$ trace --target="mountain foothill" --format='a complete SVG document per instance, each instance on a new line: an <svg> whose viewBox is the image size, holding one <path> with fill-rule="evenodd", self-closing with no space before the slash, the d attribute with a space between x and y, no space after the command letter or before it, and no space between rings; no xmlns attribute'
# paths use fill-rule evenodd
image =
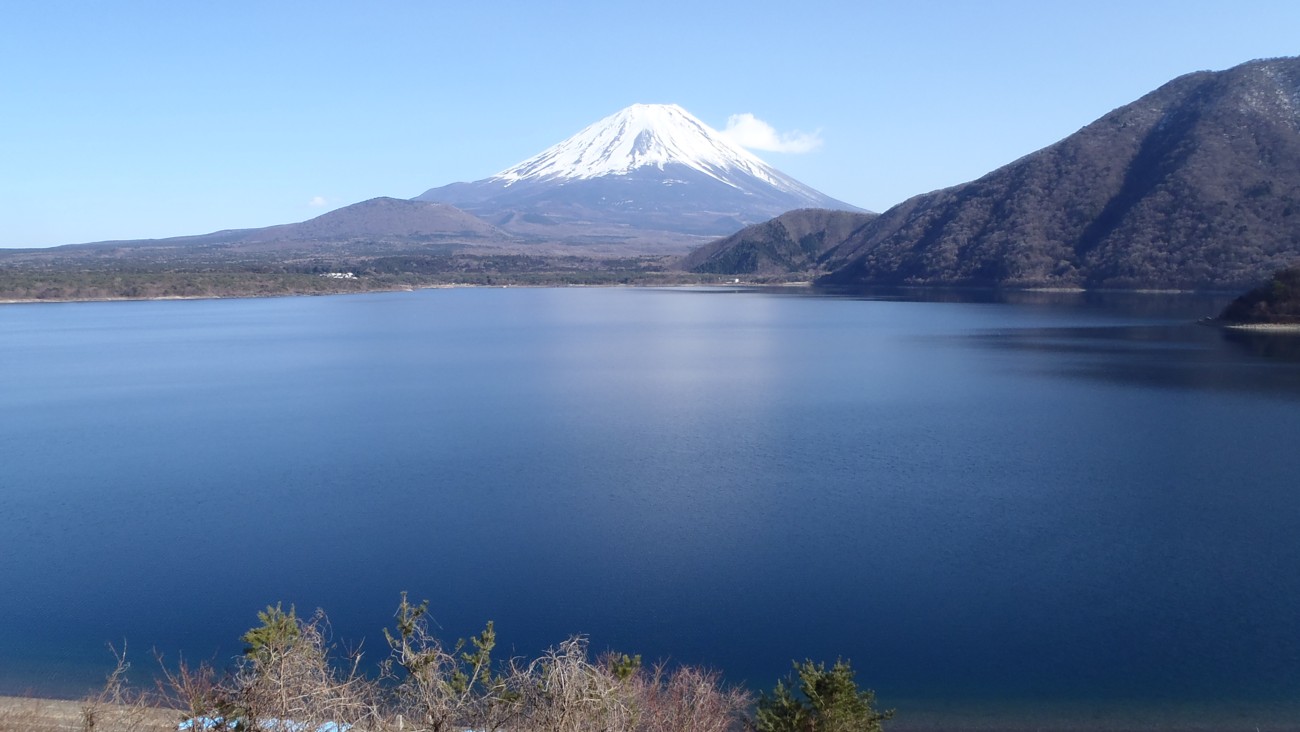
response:
<svg viewBox="0 0 1300 732"><path fill-rule="evenodd" d="M1186 74L1087 125L1067 138L966 183L914 197L877 215L843 203L787 176L674 104L638 104L621 110L527 160L486 179L434 187L411 199L375 198L295 224L156 240L94 243L39 250L0 250L0 279L92 262L174 271L249 262L291 273L336 267L437 276L439 269L541 270L558 262L588 272L614 266L689 282L736 274L755 279L814 278L820 284L1162 289L1242 289L1300 261L1300 57L1251 61L1223 71Z"/></svg>

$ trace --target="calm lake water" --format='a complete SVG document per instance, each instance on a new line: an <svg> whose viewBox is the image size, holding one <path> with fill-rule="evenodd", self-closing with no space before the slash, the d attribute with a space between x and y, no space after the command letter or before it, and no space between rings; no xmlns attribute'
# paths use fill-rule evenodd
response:
<svg viewBox="0 0 1300 732"><path fill-rule="evenodd" d="M139 669L150 667L150 648L198 659L233 657L257 610L275 601L328 611L340 641L362 641L375 658L402 589L428 600L445 638L470 635L494 619L503 654L532 654L579 632L594 646L722 668L729 679L768 689L795 658L848 659L900 718L970 701L1015 705L1209 705L1220 711L1280 709L1300 688L1300 337L1238 337L1192 322L1221 308L1225 298L1016 295L1011 302L944 296L951 301L690 289L460 289L320 298L2 306L0 318L0 692L83 693L112 666L106 643L126 641Z"/></svg>

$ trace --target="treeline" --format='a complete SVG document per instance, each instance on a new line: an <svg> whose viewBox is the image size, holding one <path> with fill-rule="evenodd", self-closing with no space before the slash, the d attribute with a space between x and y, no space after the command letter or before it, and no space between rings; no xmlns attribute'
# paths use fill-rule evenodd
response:
<svg viewBox="0 0 1300 732"><path fill-rule="evenodd" d="M54 264L0 266L0 301L44 301L236 297L324 294L409 289L447 285L501 286L628 285L675 285L714 282L718 277L675 271L671 258L659 257L600 259L567 256L442 254L438 255L391 255L368 258L323 259L275 265L260 263L170 267L156 263L138 265L101 262L92 267L69 268ZM352 273L348 278L322 276L331 273Z"/></svg>
<svg viewBox="0 0 1300 732"><path fill-rule="evenodd" d="M253 297L296 294L332 294L364 291L366 284L355 280L336 280L308 274L236 272L29 272L0 270L0 301L46 301L237 297Z"/></svg>
<svg viewBox="0 0 1300 732"><path fill-rule="evenodd" d="M169 729L257 732L448 732L466 730L497 732L879 732L893 712L876 710L873 692L858 688L850 665L796 664L794 673L771 692L756 696L742 688L725 685L717 673L690 666L644 665L640 657L611 653L592 658L586 639L574 636L533 659L493 660L497 637L490 622L479 635L447 646L429 631L427 603L413 604L403 592L392 627L384 631L389 653L375 668L366 668L360 653L340 654L330 640L330 628L323 612L304 619L276 604L259 613L259 624L244 635L245 653L232 668L219 670L210 665L166 664L156 690L139 692L127 685L121 658L105 692L83 705L84 729L161 729L157 709L173 709L177 719Z"/></svg>

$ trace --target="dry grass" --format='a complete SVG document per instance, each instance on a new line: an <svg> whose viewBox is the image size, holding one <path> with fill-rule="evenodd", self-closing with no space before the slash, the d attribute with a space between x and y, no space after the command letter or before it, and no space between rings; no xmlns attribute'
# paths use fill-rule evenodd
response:
<svg viewBox="0 0 1300 732"><path fill-rule="evenodd" d="M143 708L132 705L120 706L100 704L95 709L94 727L88 727L85 714L87 702L13 697L0 697L0 732L85 732L89 729L99 732L152 732L175 731L178 715L175 711L153 708Z"/></svg>

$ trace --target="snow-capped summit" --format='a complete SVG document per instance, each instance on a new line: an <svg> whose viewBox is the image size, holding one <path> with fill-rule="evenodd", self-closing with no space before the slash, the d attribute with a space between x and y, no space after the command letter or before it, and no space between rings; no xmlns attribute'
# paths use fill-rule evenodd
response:
<svg viewBox="0 0 1300 732"><path fill-rule="evenodd" d="M416 200L450 203L517 234L555 238L562 233L554 225L565 224L573 231L562 235L605 239L627 237L629 233L664 232L697 236L721 235L796 208L852 208L786 176L674 104L635 104L592 124L571 137L498 174L473 183L457 183L427 191Z"/></svg>
<svg viewBox="0 0 1300 732"><path fill-rule="evenodd" d="M728 180L733 175L750 176L782 189L798 192L803 188L675 104L635 104L597 122L562 142L492 177L510 183L522 180L569 179L586 179L609 175L625 175L636 169L651 166L662 170L669 164L684 165L729 185L744 182Z"/></svg>

